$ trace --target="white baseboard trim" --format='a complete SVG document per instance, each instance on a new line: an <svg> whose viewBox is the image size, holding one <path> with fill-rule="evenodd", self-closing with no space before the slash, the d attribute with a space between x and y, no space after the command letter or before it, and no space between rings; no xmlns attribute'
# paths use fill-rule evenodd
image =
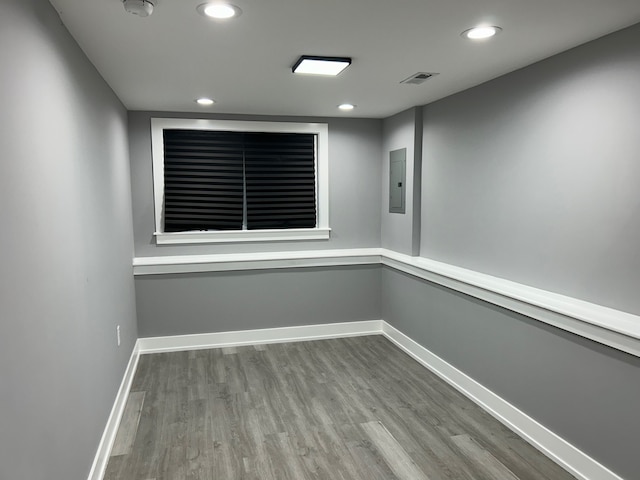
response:
<svg viewBox="0 0 640 480"><path fill-rule="evenodd" d="M302 326L285 327L251 330L159 337L140 338L138 341L141 354L203 349L274 343L283 343L378 334L382 333L382 320L360 321Z"/></svg>
<svg viewBox="0 0 640 480"><path fill-rule="evenodd" d="M551 459L581 480L619 480L623 479L476 381L425 348L383 320L360 321L228 332L146 338L139 338L132 353L96 454L88 480L102 480L138 363L141 354L275 343L280 343L371 335L383 335L421 364L476 403Z"/></svg>
<svg viewBox="0 0 640 480"><path fill-rule="evenodd" d="M409 355L480 406L505 425L517 433L548 457L581 480L623 480L623 479L536 421L520 410L459 370L425 348L383 320L382 325L382 334Z"/></svg>
<svg viewBox="0 0 640 480"><path fill-rule="evenodd" d="M104 431L97 450L88 478L88 480L102 480L104 476L117 431L124 411L129 393L137 367L140 353L138 341L136 342L127 366Z"/></svg>

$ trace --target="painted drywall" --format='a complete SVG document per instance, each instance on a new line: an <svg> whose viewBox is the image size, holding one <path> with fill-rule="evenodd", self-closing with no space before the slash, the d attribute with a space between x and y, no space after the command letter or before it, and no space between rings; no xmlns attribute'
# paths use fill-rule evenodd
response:
<svg viewBox="0 0 640 480"><path fill-rule="evenodd" d="M409 255L418 255L420 243L420 181L421 147L422 129L416 130L416 125L421 126L422 109L412 108L383 120L382 141L381 185L382 194L381 215L381 241L382 247ZM389 213L389 179L390 151L406 148L406 164L405 213Z"/></svg>
<svg viewBox="0 0 640 480"><path fill-rule="evenodd" d="M381 120L356 119L240 116L236 115L202 115L159 112L129 112L129 128L135 245L136 256L151 256L276 251L379 247L380 243L380 176ZM164 118L200 118L271 121L322 122L329 124L329 199L331 238L326 241L270 242L176 246L156 246L154 239L154 224L153 187L150 130L151 117Z"/></svg>
<svg viewBox="0 0 640 480"><path fill-rule="evenodd" d="M277 270L167 275L155 275L136 277L136 288L140 337L146 337L230 331L380 319L380 266L354 266L347 267L283 269Z"/></svg>
<svg viewBox="0 0 640 480"><path fill-rule="evenodd" d="M65 480L86 479L136 338L135 301L131 262L133 250L126 111L59 21L58 15L48 2L40 0L3 0L0 4L0 139L3 154L0 163L0 265L0 478L15 480ZM122 346L117 348L116 325L121 325Z"/></svg>
<svg viewBox="0 0 640 480"><path fill-rule="evenodd" d="M640 176L640 87L640 24L602 38L428 106L424 108L423 194L421 255L458 266L640 315L640 297L637 293L640 282L640 196L637 189Z"/></svg>
<svg viewBox="0 0 640 480"><path fill-rule="evenodd" d="M637 479L640 421L637 411L640 397L640 359L512 312L385 267L382 272L382 315L386 321L438 356L459 369L627 480Z"/></svg>

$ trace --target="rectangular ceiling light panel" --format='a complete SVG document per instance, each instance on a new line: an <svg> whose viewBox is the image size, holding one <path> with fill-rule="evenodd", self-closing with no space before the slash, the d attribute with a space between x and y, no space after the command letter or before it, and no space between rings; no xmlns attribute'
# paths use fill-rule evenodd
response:
<svg viewBox="0 0 640 480"><path fill-rule="evenodd" d="M331 57L309 56L301 56L292 68L293 73L335 76L342 72L347 67L351 64L351 59L346 57Z"/></svg>

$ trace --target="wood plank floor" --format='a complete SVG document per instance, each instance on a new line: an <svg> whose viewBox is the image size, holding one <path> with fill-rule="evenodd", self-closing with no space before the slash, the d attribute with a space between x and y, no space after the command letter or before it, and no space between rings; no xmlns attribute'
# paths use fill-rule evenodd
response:
<svg viewBox="0 0 640 480"><path fill-rule="evenodd" d="M380 335L354 338L142 355L104 479L109 480L303 480L307 479L356 480L568 480L574 478L455 390L436 377Z"/></svg>

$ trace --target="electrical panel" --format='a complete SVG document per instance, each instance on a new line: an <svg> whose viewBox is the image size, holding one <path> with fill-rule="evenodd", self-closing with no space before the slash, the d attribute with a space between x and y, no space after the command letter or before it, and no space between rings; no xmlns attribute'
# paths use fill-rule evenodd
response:
<svg viewBox="0 0 640 480"><path fill-rule="evenodd" d="M405 213L405 199L406 167L406 148L395 150L390 152L389 177L390 181L389 186L389 213Z"/></svg>

